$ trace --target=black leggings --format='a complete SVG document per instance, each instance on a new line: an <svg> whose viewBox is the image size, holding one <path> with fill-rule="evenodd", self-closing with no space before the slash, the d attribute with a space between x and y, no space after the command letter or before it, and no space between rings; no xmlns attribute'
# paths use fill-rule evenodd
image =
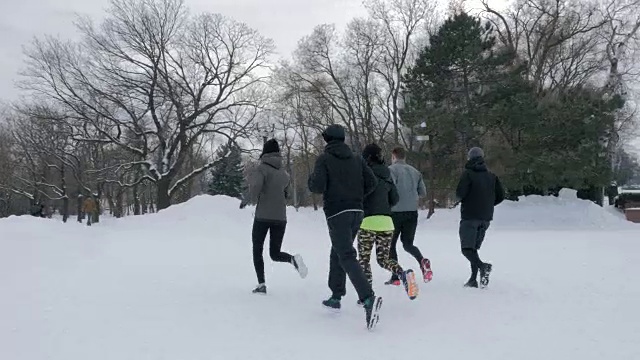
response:
<svg viewBox="0 0 640 360"><path fill-rule="evenodd" d="M396 250L398 239L401 240L404 250L413 256L418 262L420 265L424 258L417 246L414 245L415 234L416 232L418 220L418 211L411 211L409 212L400 212L392 213L392 217L395 229L392 237L390 253L390 259L398 261L397 248Z"/></svg>
<svg viewBox="0 0 640 360"><path fill-rule="evenodd" d="M467 259L470 263L472 273L471 274L471 279L477 279L478 270L485 264L481 260L478 253L476 249L467 248L463 248L462 251L463 254Z"/></svg>
<svg viewBox="0 0 640 360"><path fill-rule="evenodd" d="M272 222L255 220L253 226L252 232L253 254L253 261L259 285L265 283L263 252L267 231L270 235L269 253L272 260L276 262L292 262L292 256L286 252L282 252L281 249L286 228L286 222Z"/></svg>

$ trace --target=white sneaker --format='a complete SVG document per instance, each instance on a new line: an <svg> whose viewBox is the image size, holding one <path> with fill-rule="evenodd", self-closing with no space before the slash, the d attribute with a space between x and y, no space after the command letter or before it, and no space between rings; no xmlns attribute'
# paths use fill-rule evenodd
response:
<svg viewBox="0 0 640 360"><path fill-rule="evenodd" d="M308 274L308 270L301 256L302 255L297 254L293 256L293 264L296 269L299 273L301 278L305 279Z"/></svg>

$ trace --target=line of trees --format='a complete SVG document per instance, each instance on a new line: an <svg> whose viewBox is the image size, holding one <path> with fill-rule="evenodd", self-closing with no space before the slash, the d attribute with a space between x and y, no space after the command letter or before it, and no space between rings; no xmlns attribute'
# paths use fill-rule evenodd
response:
<svg viewBox="0 0 640 360"><path fill-rule="evenodd" d="M350 144L357 151L372 141L387 149L400 144L410 150L410 160L425 173L434 202L447 203L469 146L485 147L491 167L503 177L511 195L552 193L560 187L570 187L594 193L613 182L632 182L640 175L637 162L624 148L635 133L635 104L631 88L637 79L636 53L640 46L640 0L577 1L561 0L517 0L504 10L495 10L485 1L480 11L467 11L463 2L452 2L444 13L434 0L365 0L368 16L353 19L342 32L330 24L321 24L300 40L290 60L273 60L274 43L249 26L219 14L190 14L181 0L112 0L106 18L97 25L89 18L77 19L78 42L48 36L34 40L25 50L26 59L20 88L25 97L0 113L4 121L0 130L0 216L23 213L43 202L66 218L76 211L82 197L90 196L116 217L156 211L204 192L240 196L239 174L252 166L248 153L266 136L279 138L286 166L292 176L292 205L317 207L320 199L309 194L305 185L314 160L324 145L319 134L330 123L340 123L347 129Z"/></svg>

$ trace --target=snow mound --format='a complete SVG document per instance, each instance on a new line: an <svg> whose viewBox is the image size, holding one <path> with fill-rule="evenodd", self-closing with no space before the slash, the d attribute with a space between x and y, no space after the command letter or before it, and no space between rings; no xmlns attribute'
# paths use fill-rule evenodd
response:
<svg viewBox="0 0 640 360"><path fill-rule="evenodd" d="M626 220L623 214L611 206L601 207L591 201L579 199L575 190L567 189L562 189L558 197L533 195L520 197L518 201L506 201L496 207L492 224L492 229L540 231L555 230L640 230L640 225L632 223ZM436 209L435 215L430 219L426 221L426 210L420 215L421 223L431 229L457 231L458 223L460 219L460 207L453 209Z"/></svg>
<svg viewBox="0 0 640 360"><path fill-rule="evenodd" d="M570 229L583 230L592 229L638 229L638 225L627 221L621 214L613 211L608 207L602 207L590 201L579 199L576 190L568 189L562 189L558 197L533 195L520 197L518 202L507 201L496 208L495 221L496 225L504 228L521 227L534 229L538 228L546 230L555 229L559 230Z"/></svg>

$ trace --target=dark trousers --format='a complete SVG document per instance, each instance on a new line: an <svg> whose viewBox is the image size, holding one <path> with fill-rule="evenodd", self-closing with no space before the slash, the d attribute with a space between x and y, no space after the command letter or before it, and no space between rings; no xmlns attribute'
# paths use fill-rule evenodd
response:
<svg viewBox="0 0 640 360"><path fill-rule="evenodd" d="M253 254L253 261L259 285L265 283L263 252L265 239L268 231L270 236L269 250L270 258L276 262L292 262L292 256L289 254L281 251L281 248L286 228L286 222L277 222L254 220L252 232Z"/></svg>
<svg viewBox="0 0 640 360"><path fill-rule="evenodd" d="M471 279L476 279L479 269L484 265L479 256L478 251L481 247L490 224L488 221L476 220L460 220L459 233L463 255L467 258L470 263L471 271Z"/></svg>
<svg viewBox="0 0 640 360"><path fill-rule="evenodd" d="M347 274L356 291L360 300L364 300L374 295L372 288L368 281L364 272L357 259L357 253L353 245L355 239L358 233L363 217L363 212L348 211L329 218L327 220L332 247L331 248L329 270L328 285L332 293L332 297L339 299L346 294L346 277Z"/></svg>
<svg viewBox="0 0 640 360"><path fill-rule="evenodd" d="M391 244L390 255L390 259L398 261L397 246L398 238L402 243L404 250L413 256L418 262L420 265L424 258L418 248L414 244L415 235L417 227L418 217L418 211L410 211L408 212L396 212L392 213L392 217L395 228Z"/></svg>

